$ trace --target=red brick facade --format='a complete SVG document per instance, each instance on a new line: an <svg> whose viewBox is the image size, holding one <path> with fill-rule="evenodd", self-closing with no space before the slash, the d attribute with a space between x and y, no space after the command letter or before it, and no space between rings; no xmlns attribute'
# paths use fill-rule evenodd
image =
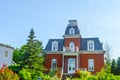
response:
<svg viewBox="0 0 120 80"><path fill-rule="evenodd" d="M104 54L80 54L82 55L78 55L80 56L79 61L80 61L79 65L81 68L85 68L88 69L88 59L94 59L94 71L92 72L93 74L100 71L103 66L104 68Z"/></svg>
<svg viewBox="0 0 120 80"><path fill-rule="evenodd" d="M56 67L61 68L62 72L65 73L71 73L75 72L75 70L82 69L88 70L88 65L89 67L89 71L90 69L93 74L96 74L94 73L99 72L102 68L103 66L104 68L104 54L105 52L102 47L102 43L100 43L99 38L82 38L80 34L80 32L77 25L77 21L75 20L71 20L67 27L65 31L65 35L63 35L64 39L50 39L47 45L46 46L45 51L46 53L44 66L49 70L51 69L53 65L52 63L52 59L54 59L56 60L54 65L56 65ZM54 42L55 40L56 44L54 44L54 47L52 42ZM90 41L93 43L89 44L89 42ZM91 60L92 62L89 61ZM92 68L91 66L92 64ZM56 50L53 50L54 49ZM70 63L71 62L73 63ZM73 72L72 71L73 69Z"/></svg>
<svg viewBox="0 0 120 80"><path fill-rule="evenodd" d="M75 46L78 46L80 49L80 38L65 38L65 46L69 46L70 41L71 42L74 42Z"/></svg>

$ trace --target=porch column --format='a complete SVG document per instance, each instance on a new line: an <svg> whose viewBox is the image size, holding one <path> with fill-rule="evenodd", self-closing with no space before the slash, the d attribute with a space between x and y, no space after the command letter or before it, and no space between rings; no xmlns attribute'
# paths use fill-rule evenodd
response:
<svg viewBox="0 0 120 80"><path fill-rule="evenodd" d="M78 62L78 55L76 56L77 58L77 71L78 69L78 65L79 67Z"/></svg>
<svg viewBox="0 0 120 80"><path fill-rule="evenodd" d="M62 75L64 72L64 55L63 53L62 62Z"/></svg>

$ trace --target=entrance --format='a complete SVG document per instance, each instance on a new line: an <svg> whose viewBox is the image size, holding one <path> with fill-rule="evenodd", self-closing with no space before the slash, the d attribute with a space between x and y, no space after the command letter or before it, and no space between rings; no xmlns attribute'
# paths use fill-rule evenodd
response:
<svg viewBox="0 0 120 80"><path fill-rule="evenodd" d="M68 61L68 73L74 73L75 71L75 59L73 58L69 58Z"/></svg>

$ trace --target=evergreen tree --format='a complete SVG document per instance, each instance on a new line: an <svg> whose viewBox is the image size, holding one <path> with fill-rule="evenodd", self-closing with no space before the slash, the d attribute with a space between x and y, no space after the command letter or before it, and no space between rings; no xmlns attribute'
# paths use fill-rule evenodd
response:
<svg viewBox="0 0 120 80"><path fill-rule="evenodd" d="M113 58L111 65L111 73L115 74L116 64L115 58L114 60Z"/></svg>
<svg viewBox="0 0 120 80"><path fill-rule="evenodd" d="M120 56L117 60L117 67L120 68Z"/></svg>
<svg viewBox="0 0 120 80"><path fill-rule="evenodd" d="M34 31L35 30L31 29L30 34L28 37L27 42L26 46L25 44L23 48L22 46L22 51L21 49L22 54L20 58L21 58L20 63L21 68L24 68L28 70L29 68L29 70L32 75L33 80L36 76L38 77L40 72L43 72L44 70L43 61L44 63L43 50L42 43L40 41L36 40L35 39Z"/></svg>

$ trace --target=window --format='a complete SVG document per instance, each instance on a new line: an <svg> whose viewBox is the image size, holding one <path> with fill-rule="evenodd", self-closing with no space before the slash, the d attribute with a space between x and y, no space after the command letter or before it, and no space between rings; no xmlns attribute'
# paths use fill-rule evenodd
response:
<svg viewBox="0 0 120 80"><path fill-rule="evenodd" d="M75 34L75 29L73 27L69 29L69 34Z"/></svg>
<svg viewBox="0 0 120 80"><path fill-rule="evenodd" d="M58 42L57 41L53 41L52 44L52 51L57 51L58 49Z"/></svg>
<svg viewBox="0 0 120 80"><path fill-rule="evenodd" d="M88 59L88 71L94 71L94 59Z"/></svg>
<svg viewBox="0 0 120 80"><path fill-rule="evenodd" d="M88 50L94 50L94 41L90 40L87 42L87 46Z"/></svg>
<svg viewBox="0 0 120 80"><path fill-rule="evenodd" d="M74 42L70 42L69 47L71 52L74 52Z"/></svg>
<svg viewBox="0 0 120 80"><path fill-rule="evenodd" d="M5 51L5 57L8 57L8 51Z"/></svg>
<svg viewBox="0 0 120 80"><path fill-rule="evenodd" d="M52 65L51 66L52 70L56 70L57 64L57 63L56 59L52 59Z"/></svg>

